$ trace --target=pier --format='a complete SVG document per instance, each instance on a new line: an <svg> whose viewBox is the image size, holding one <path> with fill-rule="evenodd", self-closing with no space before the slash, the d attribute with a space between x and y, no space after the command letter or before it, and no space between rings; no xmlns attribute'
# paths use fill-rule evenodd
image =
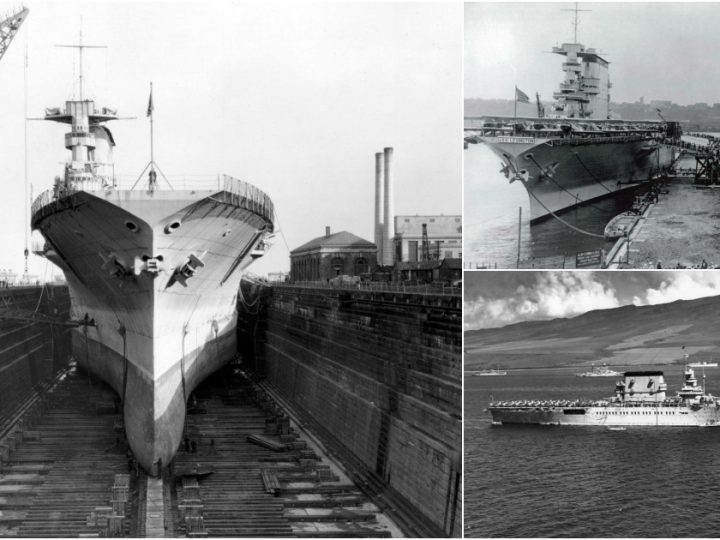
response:
<svg viewBox="0 0 720 540"><path fill-rule="evenodd" d="M628 237L618 240L615 246L608 256L607 267L612 269L621 268L663 268L667 269L680 268L714 268L720 266L720 240L718 236L720 213L720 189L716 186L697 185L691 177L671 177L667 183L667 194L660 195L657 202L648 207L629 233Z"/></svg>

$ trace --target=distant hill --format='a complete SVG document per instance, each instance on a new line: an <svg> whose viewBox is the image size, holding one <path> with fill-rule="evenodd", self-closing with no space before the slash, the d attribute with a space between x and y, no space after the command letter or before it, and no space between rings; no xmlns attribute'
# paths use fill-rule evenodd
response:
<svg viewBox="0 0 720 540"><path fill-rule="evenodd" d="M624 306L616 309L592 311L576 317L519 323L499 328L465 332L465 370L485 369L499 365L503 368L581 366L605 362L610 366L628 367L639 364L668 364L682 361L682 346L685 346L693 361L713 360L720 361L720 333L717 326L720 321L720 296L649 306Z"/></svg>
<svg viewBox="0 0 720 540"><path fill-rule="evenodd" d="M705 103L698 103L684 106L672 103L664 103L661 108L661 114L666 120L682 122L684 131L703 131L720 132L720 103L709 105ZM491 99L469 98L464 100L465 116L514 116L514 101L507 99ZM660 118L654 105L641 103L611 103L610 109L613 115L624 120L659 120ZM534 102L530 104L518 104L517 116L532 117L538 116ZM550 109L550 102L543 102L546 110Z"/></svg>

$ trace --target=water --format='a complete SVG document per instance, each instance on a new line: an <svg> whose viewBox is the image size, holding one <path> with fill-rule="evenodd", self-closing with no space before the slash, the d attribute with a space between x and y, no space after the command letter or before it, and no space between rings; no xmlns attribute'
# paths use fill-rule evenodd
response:
<svg viewBox="0 0 720 540"><path fill-rule="evenodd" d="M504 377L465 377L465 486L464 521L466 537L715 537L720 529L720 515L717 502L720 492L720 429L629 427L624 431L612 431L599 427L492 426L490 414L484 411L492 397L496 400L532 398L598 398L612 395L616 378L584 378L573 376L584 369L536 369L511 371ZM662 366L670 395L679 389L682 371L681 366ZM720 375L708 369L708 390L717 395L720 391ZM655 366L637 366L632 369L659 369Z"/></svg>
<svg viewBox="0 0 720 540"><path fill-rule="evenodd" d="M500 171L500 159L484 144L471 144L464 152L465 187L464 222L464 258L467 268L482 266L502 268L515 268L517 261L518 237L518 208L522 207L520 258L524 260L563 255L572 258L577 252L603 249L609 251L614 243L577 232L552 217L530 228L529 221L529 195L520 182L510 183ZM563 219L582 230L603 236L605 225L615 216L631 208L635 193L632 189L620 194L600 200L562 214ZM695 168L694 161L677 165Z"/></svg>

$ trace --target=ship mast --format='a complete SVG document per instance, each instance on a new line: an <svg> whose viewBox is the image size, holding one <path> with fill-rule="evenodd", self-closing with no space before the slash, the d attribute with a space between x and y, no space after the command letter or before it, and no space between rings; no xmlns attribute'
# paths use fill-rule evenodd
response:
<svg viewBox="0 0 720 540"><path fill-rule="evenodd" d="M64 195L78 188L83 189L87 183L101 182L105 186L115 185L114 173L112 173L112 164L108 162L99 162L96 157L97 144L103 141L102 146L109 157L114 143L107 128L99 129L100 124L112 120L118 119L116 112L106 107L98 109L92 99L85 99L84 92L83 53L85 49L95 49L108 48L103 45L87 45L83 43L82 31L79 33L79 44L57 45L55 47L79 49L79 99L66 100L64 108L56 108L46 109L45 119L71 125L71 131L65 134L65 147L71 151L71 159L66 163L64 180L57 178L55 187L57 195Z"/></svg>
<svg viewBox="0 0 720 540"><path fill-rule="evenodd" d="M561 11L570 11L574 12L574 19L573 23L574 31L574 38L573 43L577 43L577 31L579 22L578 19L578 12L589 12L593 10L584 10L578 8L578 2L575 2L575 6L574 9L561 9Z"/></svg>
<svg viewBox="0 0 720 540"><path fill-rule="evenodd" d="M75 45L56 45L56 47L65 48L74 48L78 49L79 53L79 101L83 101L83 50L89 48L107 48L106 46L98 45L84 45L83 42L82 30L80 30L79 35L79 44Z"/></svg>

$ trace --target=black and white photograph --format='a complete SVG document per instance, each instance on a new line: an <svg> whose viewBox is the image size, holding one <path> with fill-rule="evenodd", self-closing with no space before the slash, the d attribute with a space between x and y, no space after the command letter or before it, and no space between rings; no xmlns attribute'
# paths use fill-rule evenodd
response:
<svg viewBox="0 0 720 540"><path fill-rule="evenodd" d="M715 91L720 75L708 53L716 43L715 21L720 17L720 6L715 3L650 2L628 3L473 2L464 4L464 164L465 268L507 268L671 269L720 267L720 245L715 224L720 208L717 188L720 121L720 104Z"/></svg>
<svg viewBox="0 0 720 540"><path fill-rule="evenodd" d="M595 538L716 537L720 519L712 501L718 491L717 428L720 424L720 338L716 329L720 310L720 272L714 270L626 271L560 270L491 271L464 272L464 447L465 469L464 533L467 538Z"/></svg>
<svg viewBox="0 0 720 540"><path fill-rule="evenodd" d="M56 1L0 2L0 145L3 164L0 233L0 537L460 537L462 533L462 34L462 2L188 2L104 1Z"/></svg>

